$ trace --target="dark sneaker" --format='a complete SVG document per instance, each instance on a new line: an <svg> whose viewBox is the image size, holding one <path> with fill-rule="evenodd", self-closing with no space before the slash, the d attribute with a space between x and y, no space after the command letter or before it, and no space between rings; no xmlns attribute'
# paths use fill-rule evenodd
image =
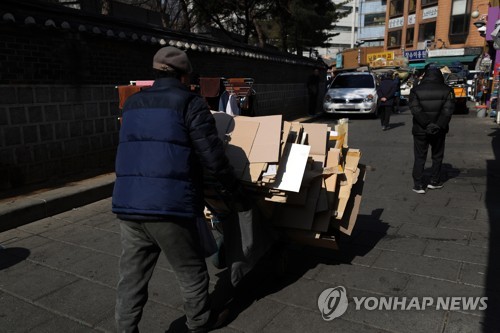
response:
<svg viewBox="0 0 500 333"><path fill-rule="evenodd" d="M432 189L440 189L444 187L442 186L444 186L442 182L430 182L427 186L427 188Z"/></svg>
<svg viewBox="0 0 500 333"><path fill-rule="evenodd" d="M425 188L421 185L416 185L413 187L413 191L420 194L425 194Z"/></svg>

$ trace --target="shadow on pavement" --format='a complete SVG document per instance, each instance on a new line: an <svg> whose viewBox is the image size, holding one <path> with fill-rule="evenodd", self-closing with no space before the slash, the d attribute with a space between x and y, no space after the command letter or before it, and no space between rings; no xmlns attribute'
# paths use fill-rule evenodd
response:
<svg viewBox="0 0 500 333"><path fill-rule="evenodd" d="M341 234L337 235L339 250L335 250L304 246L292 243L279 242L257 266L253 271L248 274L235 289L231 285L228 270L223 271L217 275L218 279L214 290L211 295L214 308L216 312L226 308L230 310L226 325L233 321L256 301L281 290L295 283L307 273L320 264L329 265L351 264L355 258L366 256L386 234L388 227L388 223L383 223L380 219L383 209L378 209L373 211L371 215L358 215L356 226L352 235L348 237ZM176 332L184 325L185 317L180 317L172 324L167 332Z"/></svg>
<svg viewBox="0 0 500 333"><path fill-rule="evenodd" d="M493 138L491 142L495 158L494 160L487 160L487 179L486 198L485 202L488 213L490 227L489 240L488 264L486 274L485 292L488 299L488 306L485 312L483 331L485 333L496 332L500 332L500 318L499 320L500 309L500 211L500 128L497 127L488 135Z"/></svg>
<svg viewBox="0 0 500 333"><path fill-rule="evenodd" d="M0 244L0 270L3 270L13 266L23 261L30 256L31 252L28 249L15 247L11 248L3 248Z"/></svg>
<svg viewBox="0 0 500 333"><path fill-rule="evenodd" d="M390 123L389 126L389 130L390 130L394 129L398 127L402 127L406 125L406 123L404 122L398 122L396 123Z"/></svg>

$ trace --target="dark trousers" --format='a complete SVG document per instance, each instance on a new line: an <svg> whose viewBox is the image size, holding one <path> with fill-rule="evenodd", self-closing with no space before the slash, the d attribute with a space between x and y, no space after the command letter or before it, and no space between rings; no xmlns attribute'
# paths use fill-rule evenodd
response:
<svg viewBox="0 0 500 333"><path fill-rule="evenodd" d="M317 103L318 95L316 94L309 94L309 109L308 111L310 115L315 115L317 110Z"/></svg>
<svg viewBox="0 0 500 333"><path fill-rule="evenodd" d="M394 99L394 107L393 112L395 113L399 113L400 105L400 96L395 96Z"/></svg>
<svg viewBox="0 0 500 333"><path fill-rule="evenodd" d="M115 312L115 316L118 332L138 332L138 325L142 316L143 308L148 298L148 285L161 251L165 254L177 278L183 299L188 328L199 328L206 324L210 315L210 307L208 290L209 278L205 261L201 251L195 220L179 219L174 221L164 222L136 222L120 221L122 250L119 267L119 278Z"/></svg>
<svg viewBox="0 0 500 333"><path fill-rule="evenodd" d="M380 105L382 106L379 106L379 115L381 123L382 126L387 127L389 126L390 118L391 115L393 111L393 106L389 105L389 106Z"/></svg>
<svg viewBox="0 0 500 333"><path fill-rule="evenodd" d="M414 135L414 161L413 172L412 174L415 185L423 185L423 174L429 146L431 147L432 164L431 169L431 182L439 182L444 154L446 134L441 132L435 135Z"/></svg>

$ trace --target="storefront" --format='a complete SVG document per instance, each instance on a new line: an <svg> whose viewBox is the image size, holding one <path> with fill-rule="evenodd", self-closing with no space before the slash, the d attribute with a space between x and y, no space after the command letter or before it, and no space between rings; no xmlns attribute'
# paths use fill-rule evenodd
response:
<svg viewBox="0 0 500 333"><path fill-rule="evenodd" d="M427 57L425 60L425 64L435 64L439 66L452 66L458 63L462 64L465 69L474 69L476 65L476 61L482 53L482 48L459 48L455 49L443 49L429 50L427 53Z"/></svg>

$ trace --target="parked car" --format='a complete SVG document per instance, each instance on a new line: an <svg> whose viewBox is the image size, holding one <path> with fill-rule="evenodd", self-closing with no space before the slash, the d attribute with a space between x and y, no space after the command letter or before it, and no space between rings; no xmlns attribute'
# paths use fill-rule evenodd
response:
<svg viewBox="0 0 500 333"><path fill-rule="evenodd" d="M401 93L400 100L400 104L403 105L408 105L410 92L413 86L413 81L409 80L401 84L400 89Z"/></svg>
<svg viewBox="0 0 500 333"><path fill-rule="evenodd" d="M376 82L376 78L374 74L369 72L345 72L337 75L331 84L324 98L323 106L326 113L345 114L376 114L377 103Z"/></svg>

